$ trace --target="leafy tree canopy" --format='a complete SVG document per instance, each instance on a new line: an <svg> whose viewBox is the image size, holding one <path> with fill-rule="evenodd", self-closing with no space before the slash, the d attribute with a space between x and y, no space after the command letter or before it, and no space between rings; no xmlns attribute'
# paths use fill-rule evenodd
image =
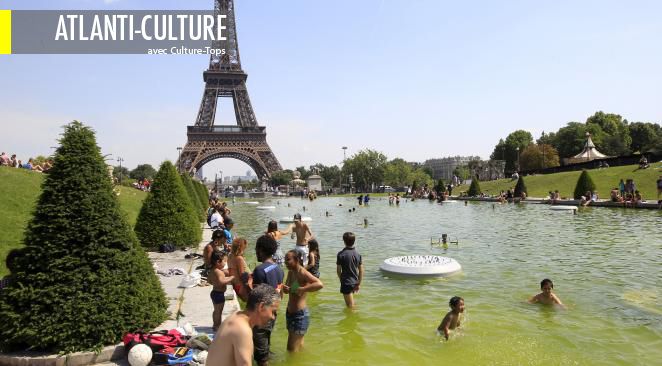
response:
<svg viewBox="0 0 662 366"><path fill-rule="evenodd" d="M288 169L289 170L284 170L278 171L273 173L270 180L270 184L273 186L288 185L289 183L293 178L293 171Z"/></svg>
<svg viewBox="0 0 662 366"><path fill-rule="evenodd" d="M368 149L360 151L351 157L345 160L342 170L344 176L353 175L353 179L357 188L364 190L366 190L370 188L372 184L379 185L384 179L384 171L387 160L386 156L380 152Z"/></svg>
<svg viewBox="0 0 662 366"><path fill-rule="evenodd" d="M560 165L558 153L553 146L545 144L541 145L535 144L531 144L522 151L520 155L520 166L523 171L539 169L551 167L555 167Z"/></svg>
<svg viewBox="0 0 662 366"><path fill-rule="evenodd" d="M385 164L384 171L384 181L385 185L389 185L393 187L402 187L410 184L412 180L410 177L413 171L411 165L402 159L398 158L392 160Z"/></svg>
<svg viewBox="0 0 662 366"><path fill-rule="evenodd" d="M151 181L156 176L156 170L149 164L141 164L134 169L130 171L129 176L133 179L142 180L146 178Z"/></svg>

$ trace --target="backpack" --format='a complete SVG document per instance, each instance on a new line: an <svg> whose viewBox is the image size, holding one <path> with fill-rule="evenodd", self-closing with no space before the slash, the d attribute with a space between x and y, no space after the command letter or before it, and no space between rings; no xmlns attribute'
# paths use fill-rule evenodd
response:
<svg viewBox="0 0 662 366"><path fill-rule="evenodd" d="M155 353L167 347L181 347L186 345L188 339L175 329L164 330L147 333L141 331L137 331L134 333L128 333L122 338L127 352L135 345L142 343L147 344L152 350Z"/></svg>
<svg viewBox="0 0 662 366"><path fill-rule="evenodd" d="M167 244L161 244L159 247L159 252L162 253L168 253L176 251L174 250L176 249L174 244L170 243L165 243Z"/></svg>

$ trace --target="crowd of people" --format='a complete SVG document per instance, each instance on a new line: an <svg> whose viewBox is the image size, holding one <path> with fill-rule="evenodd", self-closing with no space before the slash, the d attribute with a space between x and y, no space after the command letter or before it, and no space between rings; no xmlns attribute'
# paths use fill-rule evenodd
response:
<svg viewBox="0 0 662 366"><path fill-rule="evenodd" d="M16 154L9 155L5 152L0 153L0 166L6 166L14 168L20 168L32 171L47 173L52 167L53 163L53 159L51 158L44 160L43 163L39 164L33 158L29 158L25 164L22 160L17 159Z"/></svg>
<svg viewBox="0 0 662 366"><path fill-rule="evenodd" d="M642 202L644 202L643 198L639 190L637 190L633 179L625 179L627 180L620 179L618 186L613 188L610 192L610 202L622 203L626 207L634 207L638 205ZM658 181L658 193L660 190L660 184Z"/></svg>
<svg viewBox="0 0 662 366"><path fill-rule="evenodd" d="M242 238L233 238L228 233L233 227L226 227L232 220L221 202L220 207L225 214L222 222L212 235L212 240L204 250L205 265L210 271L208 278L213 287L210 296L214 306L213 321L216 336L209 349L207 363L222 365L250 365L254 359L258 365L268 365L271 352L271 338L277 319L280 302L288 295L285 318L287 333L287 349L290 353L300 351L304 344L304 338L309 330L311 309L307 306L307 293L318 291L325 287L320 278L319 266L320 260L319 245L309 225L303 222L300 214L294 215L294 223L282 232L275 221L269 221L266 232L257 239L255 247L258 264L251 273L246 263L245 252L248 243ZM356 236L351 232L345 232L342 237L344 247L336 256L336 273L339 280L339 288L347 308L355 308L355 295L361 288L364 275L363 259L356 247ZM464 298L454 296L449 303L450 309L437 328L439 334L448 340L450 333L461 325L465 307ZM238 297L246 303L244 310L235 313L223 320L221 316L225 299L223 295L227 285L232 285ZM545 278L540 284L541 292L530 298L528 302L564 307L563 303L553 292L553 282ZM282 255L280 239L289 234L296 239L296 246Z"/></svg>
<svg viewBox="0 0 662 366"><path fill-rule="evenodd" d="M281 300L287 295L288 301L285 317L288 332L287 351L298 352L304 344L304 337L310 327L310 310L306 302L306 293L318 291L325 286L320 279L320 254L319 245L309 225L303 222L300 214L295 214L291 225L281 232L276 221L270 221L265 232L256 240L255 249L258 265L250 272L245 258L246 240L232 235L233 223L231 211L224 202L212 199L210 203L208 224L213 229L212 240L203 250L204 273L212 287L210 297L213 305L212 322L216 337L209 351L207 362L214 364L251 364L252 358L260 365L268 365L270 354L271 337L277 317L277 311ZM347 231L342 237L345 247L338 254L336 260L340 289L347 307L354 308L354 295L359 291L364 273L362 258L355 246L356 236ZM221 319L225 301L224 294L227 286L232 286L238 298L246 303L245 310L236 313L225 319ZM279 241L289 233L296 242L295 247L284 254Z"/></svg>

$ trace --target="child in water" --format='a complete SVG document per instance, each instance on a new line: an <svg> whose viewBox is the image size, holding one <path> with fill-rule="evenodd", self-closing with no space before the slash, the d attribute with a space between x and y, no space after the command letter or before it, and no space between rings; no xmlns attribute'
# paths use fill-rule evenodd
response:
<svg viewBox="0 0 662 366"><path fill-rule="evenodd" d="M555 304L565 308L564 304L561 301L552 291L553 289L553 282L549 279L543 279L540 284L542 292L536 295L529 299L529 303L533 304L538 303L548 305L553 305Z"/></svg>
<svg viewBox="0 0 662 366"><path fill-rule="evenodd" d="M460 316L464 311L464 299L458 296L455 296L450 299L449 304L451 311L448 312L438 327L437 332L442 332L443 331L445 339L448 340L449 336L449 330L452 330L460 326Z"/></svg>

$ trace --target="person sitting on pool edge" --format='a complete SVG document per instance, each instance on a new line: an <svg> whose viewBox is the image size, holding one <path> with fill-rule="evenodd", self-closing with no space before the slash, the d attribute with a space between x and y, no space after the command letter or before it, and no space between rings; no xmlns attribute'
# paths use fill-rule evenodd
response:
<svg viewBox="0 0 662 366"><path fill-rule="evenodd" d="M555 304L565 308L565 306L557 296L552 292L553 288L553 282L549 279L543 279L540 284L542 292L532 297L532 298L527 301L532 304L538 303L546 305L553 305Z"/></svg>

